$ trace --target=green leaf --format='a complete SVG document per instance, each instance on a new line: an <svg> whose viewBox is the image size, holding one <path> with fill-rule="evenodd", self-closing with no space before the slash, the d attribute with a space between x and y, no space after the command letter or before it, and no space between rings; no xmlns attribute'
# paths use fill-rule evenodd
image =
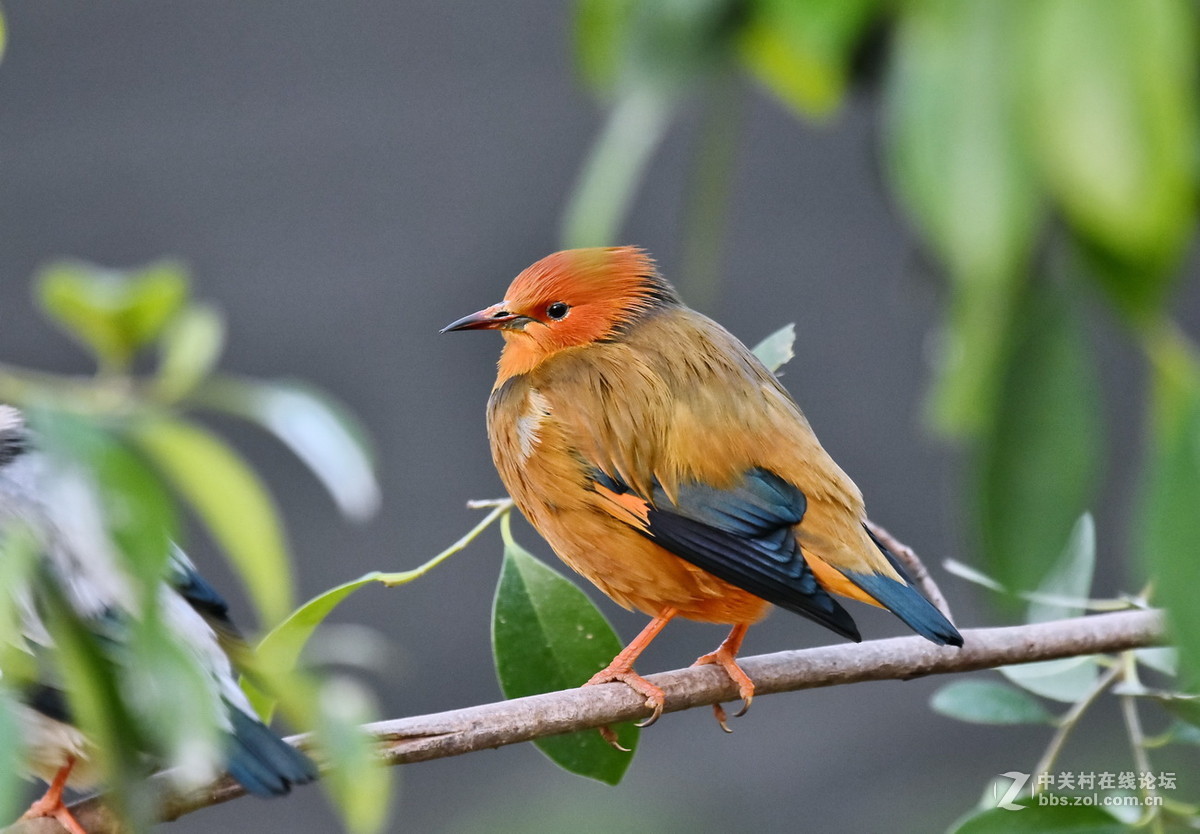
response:
<svg viewBox="0 0 1200 834"><path fill-rule="evenodd" d="M753 349L753 353L771 372L775 372L794 357L795 325L790 323L769 335L757 344Z"/></svg>
<svg viewBox="0 0 1200 834"><path fill-rule="evenodd" d="M1094 687L1099 670L1099 660L1094 654L1000 667L998 671L1015 684L1039 696L1067 703L1076 702Z"/></svg>
<svg viewBox="0 0 1200 834"><path fill-rule="evenodd" d="M196 788L212 779L224 757L222 728L227 721L216 685L207 671L200 668L194 648L180 645L154 604L150 603L141 622L133 624L122 682L142 725L141 729L155 749L166 754L172 780L179 789Z"/></svg>
<svg viewBox="0 0 1200 834"><path fill-rule="evenodd" d="M1079 599L1086 603L1091 587L1095 562L1095 525L1090 513L1085 513L1076 522L1065 549L1037 589L1039 596L1029 603L1026 622L1036 623L1078 616L1085 612L1085 604L1073 605L1065 600ZM1080 700L1094 685L1099 671L1098 658L1092 654L1068 658L999 667L999 671L1012 682L1033 693L1050 699L1071 703Z"/></svg>
<svg viewBox="0 0 1200 834"><path fill-rule="evenodd" d="M612 92L620 78L630 23L636 4L633 0L579 0L576 4L574 20L574 44L577 63L582 75L595 91L602 93Z"/></svg>
<svg viewBox="0 0 1200 834"><path fill-rule="evenodd" d="M54 639L56 668L61 675L73 718L92 743L92 757L108 790L109 801L122 819L133 822L132 830L146 830L154 800L145 777L143 752L151 748L145 743L141 724L132 717L121 694L121 686L113 664L101 647L100 639L80 621L55 583L42 580L38 600L42 603L47 629Z"/></svg>
<svg viewBox="0 0 1200 834"><path fill-rule="evenodd" d="M277 672L288 672L295 668L305 647L317 628L342 601L356 590L380 580L383 575L376 570L357 579L334 587L316 596L298 608L265 636L256 649L256 655L260 663ZM271 720L276 702L274 698L264 693L247 679L241 686L258 714L267 722Z"/></svg>
<svg viewBox="0 0 1200 834"><path fill-rule="evenodd" d="M1018 800L1013 804L1021 806L1020 810L993 808L968 818L952 830L951 834L1053 834L1124 834L1129 828L1106 811L1096 806L1072 804L1076 797L1043 793L1036 797L1029 797ZM1039 805L1041 801L1049 802L1054 800L1062 801L1061 805Z"/></svg>
<svg viewBox="0 0 1200 834"><path fill-rule="evenodd" d="M1145 0L1133 4L1119 0L1040 0L1030 5L1028 70L1030 106L1027 119L1044 175L1072 222L1094 241L1132 261L1177 260L1194 227L1193 155L1197 140L1195 97L1195 18L1191 5L1181 0ZM1125 298L1132 307L1155 307L1163 300L1165 272L1131 275Z"/></svg>
<svg viewBox="0 0 1200 834"><path fill-rule="evenodd" d="M1156 700L1169 712L1181 721L1195 728L1200 728L1200 699L1193 697L1163 697Z"/></svg>
<svg viewBox="0 0 1200 834"><path fill-rule="evenodd" d="M5 17L1 9L0 11L0 59L2 59L5 53L7 45L7 25ZM7 813L3 818L8 818Z"/></svg>
<svg viewBox="0 0 1200 834"><path fill-rule="evenodd" d="M353 834L369 834L383 830L388 814L391 791L391 770L376 754L375 741L361 727L375 715L370 699L361 686L346 678L337 678L324 684L319 694L319 713L314 735L330 766L321 782L337 805L346 828Z"/></svg>
<svg viewBox="0 0 1200 834"><path fill-rule="evenodd" d="M18 705L13 692L6 686L0 686L0 819L10 820L15 818L20 810L19 802L24 790L23 777L26 764L24 760L25 744L17 715ZM2 38L2 22L0 22L0 38Z"/></svg>
<svg viewBox="0 0 1200 834"><path fill-rule="evenodd" d="M894 64L887 93L887 151L892 181L913 222L948 269L953 291L950 316L941 353L940 378L931 403L931 415L939 428L952 435L975 435L986 425L995 401L1005 336L1017 292L1027 270L1033 239L1041 219L1040 198L1020 134L1018 88L1013 46L1019 32L1020 4L979 0L933 0L907 6L896 33Z"/></svg>
<svg viewBox="0 0 1200 834"><path fill-rule="evenodd" d="M1012 342L1000 388L997 409L979 453L979 488L977 500L982 549L987 571L1010 588L1036 588L1068 538L1072 527L1091 501L1103 453L1098 390L1091 358L1079 321L1064 290L1043 281L1029 287L1018 315L1012 319Z"/></svg>
<svg viewBox="0 0 1200 834"><path fill-rule="evenodd" d="M1173 647L1153 647L1134 650L1134 655L1138 662L1165 675L1173 677L1177 674L1179 657L1178 650Z"/></svg>
<svg viewBox="0 0 1200 834"><path fill-rule="evenodd" d="M953 559L946 559L943 563L943 567L948 573L998 593L1009 593L1008 589L1000 583L978 570L966 564Z"/></svg>
<svg viewBox="0 0 1200 834"><path fill-rule="evenodd" d="M988 680L962 680L948 684L937 691L931 701L931 708L942 714L965 722L992 724L1053 724L1054 718L1035 698L1021 690L1000 682Z"/></svg>
<svg viewBox="0 0 1200 834"><path fill-rule="evenodd" d="M1086 609L1086 604L1054 603L1043 600L1056 599L1066 600L1075 599L1086 601L1090 595L1095 566L1096 537L1095 524L1091 514L1086 512L1079 517L1071 531L1066 546L1036 590L1042 599L1030 601L1025 622L1038 623L1080 616Z"/></svg>
<svg viewBox="0 0 1200 834"><path fill-rule="evenodd" d="M257 382L226 376L209 379L197 392L198 403L250 421L271 433L288 447L317 477L343 513L350 518L362 520L374 515L380 503L379 487L375 478L373 454L364 429L346 407L322 391L298 381Z"/></svg>
<svg viewBox="0 0 1200 834"><path fill-rule="evenodd" d="M171 542L178 528L176 508L160 479L144 460L98 422L67 413L34 408L28 411L29 422L39 434L42 447L53 462L64 483L71 485L60 490L55 501L74 504L64 516L89 517L99 510L103 525L128 575L141 583L143 589L156 588L166 567Z"/></svg>
<svg viewBox="0 0 1200 834"><path fill-rule="evenodd" d="M205 304L195 304L184 309L168 326L161 341L159 370L155 382L155 392L159 398L168 402L174 402L190 392L211 373L219 358L224 344L225 326L223 318L216 308Z"/></svg>
<svg viewBox="0 0 1200 834"><path fill-rule="evenodd" d="M42 309L69 333L93 351L102 366L124 370L137 349L157 337L168 322L182 307L188 295L188 275L179 263L162 261L131 271L110 270L75 261L57 261L43 268L35 278L35 292Z"/></svg>
<svg viewBox="0 0 1200 834"><path fill-rule="evenodd" d="M609 110L603 129L595 141L573 189L563 216L561 238L567 248L614 245L620 236L621 227L650 158L664 137L676 108L667 96L651 89L635 89L620 96Z"/></svg>
<svg viewBox="0 0 1200 834"><path fill-rule="evenodd" d="M197 512L240 574L264 624L269 626L279 621L291 610L293 594L292 578L281 527L271 498L254 472L218 437L194 424L177 419L163 417L142 420L130 431L134 439Z"/></svg>
<svg viewBox="0 0 1200 834"><path fill-rule="evenodd" d="M492 511L468 532L447 548L423 564L412 570L388 573L373 571L357 579L334 587L314 597L299 607L267 634L258 645L256 652L257 668L267 674L269 680L290 674L296 667L303 651L316 629L342 601L357 590L369 584L378 583L391 587L406 584L425 575L448 558L464 549L498 518L511 511L511 500L486 503ZM242 687L255 709L268 723L276 705L276 698L263 692L250 680L243 680Z"/></svg>
<svg viewBox="0 0 1200 834"><path fill-rule="evenodd" d="M824 117L840 105L847 84L853 53L866 25L881 5L878 0L759 0L749 6L749 18L740 31L739 46L743 61L755 76L788 106L805 115Z"/></svg>
<svg viewBox="0 0 1200 834"><path fill-rule="evenodd" d="M1200 365L1183 341L1166 334L1151 345L1155 373L1151 417L1151 444L1140 504L1139 527L1142 553L1153 579L1156 599L1164 605L1180 654L1181 669L1186 678L1195 679L1200 670L1200 606L1196 606L1194 592L1200 585L1200 559L1196 559L1195 542L1200 541L1200 467Z"/></svg>
<svg viewBox="0 0 1200 834"><path fill-rule="evenodd" d="M497 673L505 698L515 698L580 686L609 663L622 649L619 639L601 613L575 585L528 553L513 540L507 514L501 523L505 542L504 563L494 602L492 636ZM535 741L548 757L566 770L611 784L618 784L633 756L610 747L594 729ZM629 723L615 726L620 743L631 751L637 748L638 729Z"/></svg>

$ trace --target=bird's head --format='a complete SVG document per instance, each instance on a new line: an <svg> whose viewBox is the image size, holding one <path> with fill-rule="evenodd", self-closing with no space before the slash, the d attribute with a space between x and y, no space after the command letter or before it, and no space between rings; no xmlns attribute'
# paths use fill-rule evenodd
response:
<svg viewBox="0 0 1200 834"><path fill-rule="evenodd" d="M501 302L456 321L444 328L442 332L483 329L500 330L507 343L501 362L501 377L526 372L560 351L618 337L622 330L657 308L680 303L674 288L659 276L653 260L637 247L571 249L554 253L529 266L514 279Z"/></svg>

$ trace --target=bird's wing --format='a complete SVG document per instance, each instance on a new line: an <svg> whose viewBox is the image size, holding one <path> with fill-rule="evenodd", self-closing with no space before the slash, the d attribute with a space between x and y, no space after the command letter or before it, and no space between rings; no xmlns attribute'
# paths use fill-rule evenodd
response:
<svg viewBox="0 0 1200 834"><path fill-rule="evenodd" d="M640 495L618 477L597 468L592 470L592 486L603 508L667 550L714 575L779 606L810 618L855 641L861 639L851 617L821 586L801 553L792 528L805 516L806 498L796 487L769 471L753 468L734 486L722 490L700 482L680 483L672 500L656 482L649 497Z"/></svg>

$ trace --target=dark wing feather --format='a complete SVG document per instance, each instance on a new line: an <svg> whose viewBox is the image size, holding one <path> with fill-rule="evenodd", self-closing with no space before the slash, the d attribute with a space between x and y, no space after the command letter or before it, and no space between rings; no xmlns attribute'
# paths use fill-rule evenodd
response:
<svg viewBox="0 0 1200 834"><path fill-rule="evenodd" d="M679 485L674 502L656 481L651 496L636 496L646 503L645 525L630 522L638 531L671 552L723 580L779 606L809 618L856 642L861 638L853 619L820 585L805 560L792 528L802 520L807 507L806 497L798 488L768 470L753 468L732 488L720 489L697 481ZM597 469L592 474L597 486L619 495L637 495L622 479Z"/></svg>

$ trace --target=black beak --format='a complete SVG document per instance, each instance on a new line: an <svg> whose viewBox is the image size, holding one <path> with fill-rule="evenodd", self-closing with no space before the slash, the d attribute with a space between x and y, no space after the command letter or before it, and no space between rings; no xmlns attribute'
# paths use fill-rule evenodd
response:
<svg viewBox="0 0 1200 834"><path fill-rule="evenodd" d="M486 329L504 329L517 320L527 318L513 313L505 309L505 305L501 303L461 318L442 328L439 332L443 333L455 331Z"/></svg>

